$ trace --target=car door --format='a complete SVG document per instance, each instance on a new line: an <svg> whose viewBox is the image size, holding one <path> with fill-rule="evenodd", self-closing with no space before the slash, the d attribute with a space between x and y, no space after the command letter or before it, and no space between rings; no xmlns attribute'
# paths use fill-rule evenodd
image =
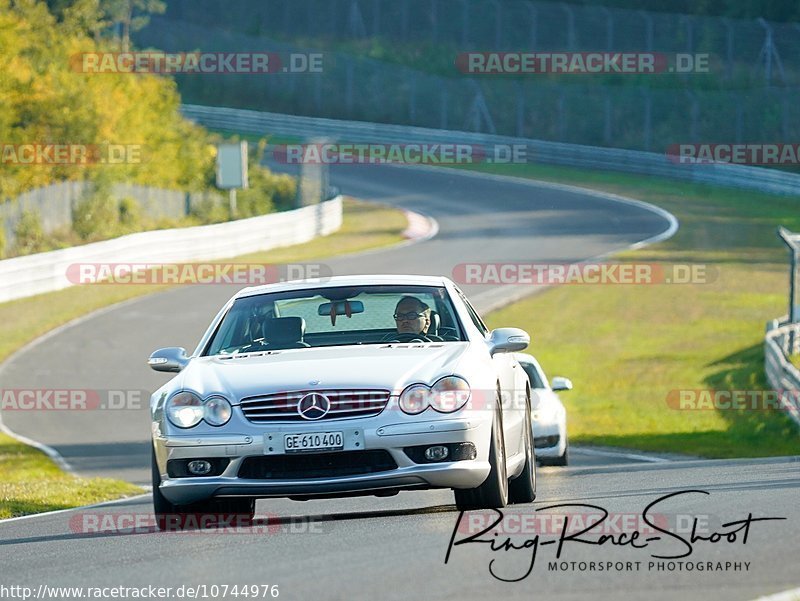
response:
<svg viewBox="0 0 800 601"><path fill-rule="evenodd" d="M523 431L526 407L525 400L525 382L527 377L515 357L513 353L496 353L492 358L492 363L500 383L506 455L509 457L525 451ZM464 295L460 293L462 299L474 324L486 338L489 334L489 330L472 305Z"/></svg>

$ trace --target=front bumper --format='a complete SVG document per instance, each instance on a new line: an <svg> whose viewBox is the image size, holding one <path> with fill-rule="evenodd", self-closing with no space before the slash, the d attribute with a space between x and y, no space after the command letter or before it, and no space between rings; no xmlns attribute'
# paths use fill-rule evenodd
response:
<svg viewBox="0 0 800 601"><path fill-rule="evenodd" d="M473 488L480 485L489 474L488 451L492 419L477 415L469 418L419 421L389 424L374 419L318 422L311 424L270 424L251 428L248 434L212 434L156 436L154 442L161 482L160 491L170 502L181 505L214 497L246 496L251 497L271 497L352 494L422 488ZM390 454L397 467L382 472L344 476L282 479L255 479L238 477L245 457L284 456L282 433L345 431L345 451L382 450ZM419 464L411 460L403 449L413 446L470 443L475 446L476 459ZM229 461L221 474L209 477L169 477L167 464L170 460L219 458Z"/></svg>

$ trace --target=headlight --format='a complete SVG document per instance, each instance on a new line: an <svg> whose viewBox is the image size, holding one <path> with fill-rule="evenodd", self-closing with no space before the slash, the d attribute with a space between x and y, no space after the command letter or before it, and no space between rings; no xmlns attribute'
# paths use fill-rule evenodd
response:
<svg viewBox="0 0 800 601"><path fill-rule="evenodd" d="M470 388L467 382L462 378L455 376L450 376L441 379L436 382L431 389L430 404L436 411L448 413L456 411L464 406L470 398Z"/></svg>
<svg viewBox="0 0 800 601"><path fill-rule="evenodd" d="M429 388L421 384L417 384L409 387L404 390L399 399L399 406L403 412L414 415L426 410L430 403L430 396L431 392Z"/></svg>
<svg viewBox="0 0 800 601"><path fill-rule="evenodd" d="M533 413L535 421L548 424L558 421L558 416L559 410L558 406L550 402L540 402L537 408Z"/></svg>
<svg viewBox="0 0 800 601"><path fill-rule="evenodd" d="M182 428L190 428L198 424L204 418L204 410L202 401L195 395L189 392L180 392L172 397L167 403L166 410L168 419L176 426Z"/></svg>
<svg viewBox="0 0 800 601"><path fill-rule="evenodd" d="M204 403L204 418L206 422L213 426L221 426L228 422L232 414L232 408L230 404L225 398L219 397L212 397Z"/></svg>

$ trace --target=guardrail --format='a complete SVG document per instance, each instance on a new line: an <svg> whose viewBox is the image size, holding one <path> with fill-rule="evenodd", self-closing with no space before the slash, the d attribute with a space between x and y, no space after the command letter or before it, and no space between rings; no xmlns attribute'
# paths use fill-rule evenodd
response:
<svg viewBox="0 0 800 601"><path fill-rule="evenodd" d="M305 139L319 137L354 143L425 143L470 144L486 146L524 144L527 148L527 157L530 162L649 175L692 182L741 188L782 195L800 195L800 175L779 170L732 164L677 164L664 154L553 142L491 134L311 117L220 107L212 107L186 104L180 108L185 116L208 127L258 135L281 135Z"/></svg>
<svg viewBox="0 0 800 601"><path fill-rule="evenodd" d="M779 395L786 412L800 425L800 371L788 360L788 356L798 349L794 348L800 341L800 324L788 324L780 320L776 319L767 323L764 347L765 357L765 371L768 382L773 390L783 393Z"/></svg>
<svg viewBox="0 0 800 601"><path fill-rule="evenodd" d="M318 236L323 236L338 230L342 223L342 197L338 196L331 200L298 209L224 223L187 228L159 230L137 233L106 241L0 261L0 302L17 299L66 288L74 284L67 275L71 265L89 263L132 264L175 263L221 259L306 242Z"/></svg>

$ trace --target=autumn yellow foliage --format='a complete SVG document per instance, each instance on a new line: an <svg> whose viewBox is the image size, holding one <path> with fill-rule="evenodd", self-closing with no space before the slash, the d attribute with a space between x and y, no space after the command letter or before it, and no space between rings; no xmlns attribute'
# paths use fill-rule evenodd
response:
<svg viewBox="0 0 800 601"><path fill-rule="evenodd" d="M89 37L79 29L54 18L44 2L0 0L0 115L0 142L6 150L23 145L65 144L72 145L122 145L139 148L141 155L134 160L111 164L81 164L41 161L36 164L22 164L7 156L0 163L0 200L11 198L26 190L65 180L95 180L99 171L104 170L104 179L182 190L201 190L213 183L215 150L208 132L182 118L179 112L180 99L174 81L167 77L148 74L83 73L76 69L74 57L81 53L119 51L113 41Z"/></svg>

